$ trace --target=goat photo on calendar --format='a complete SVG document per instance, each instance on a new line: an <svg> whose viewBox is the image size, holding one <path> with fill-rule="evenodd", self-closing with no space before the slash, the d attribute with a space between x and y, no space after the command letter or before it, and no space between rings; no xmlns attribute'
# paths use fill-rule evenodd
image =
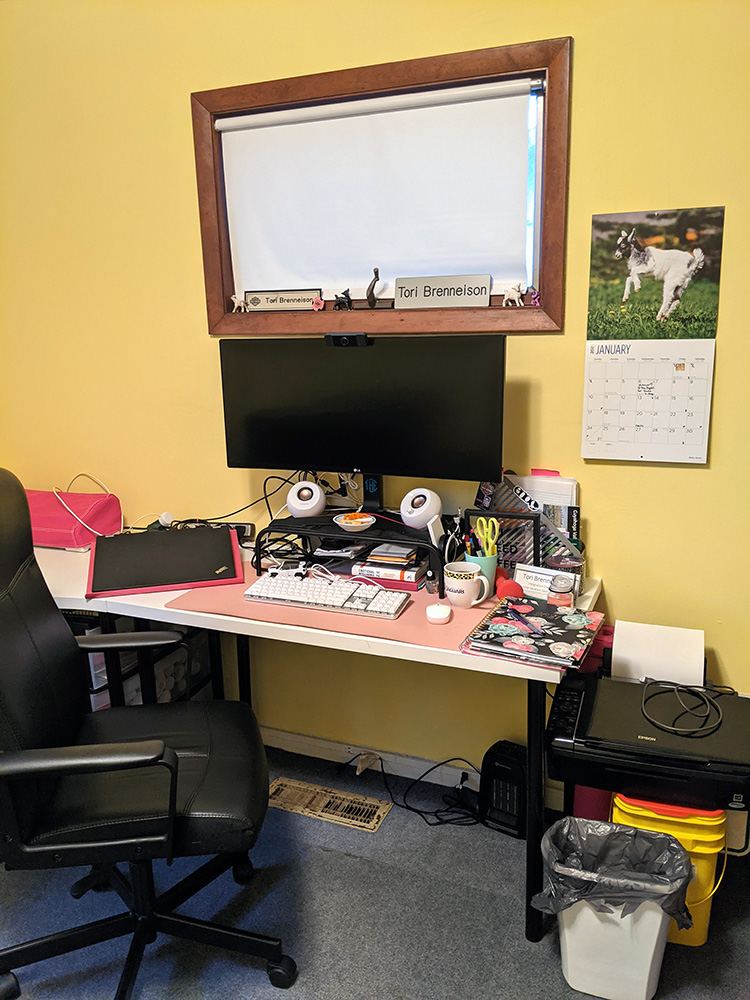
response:
<svg viewBox="0 0 750 1000"><path fill-rule="evenodd" d="M631 212L593 216L592 223L591 258L587 340L707 339L716 337L724 218L724 207Z"/></svg>

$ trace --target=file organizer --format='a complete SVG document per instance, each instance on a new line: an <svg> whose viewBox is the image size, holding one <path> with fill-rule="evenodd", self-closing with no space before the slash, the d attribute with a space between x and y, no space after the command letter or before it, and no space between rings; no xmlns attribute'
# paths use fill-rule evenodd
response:
<svg viewBox="0 0 750 1000"><path fill-rule="evenodd" d="M511 574L517 563L540 566L549 558L566 554L581 556L580 551L552 522L539 508L539 504L520 487L512 483L506 476L496 484L490 506L485 509L472 509L465 512L465 531L468 531L477 516L494 517L499 521L500 535L498 542L498 564Z"/></svg>

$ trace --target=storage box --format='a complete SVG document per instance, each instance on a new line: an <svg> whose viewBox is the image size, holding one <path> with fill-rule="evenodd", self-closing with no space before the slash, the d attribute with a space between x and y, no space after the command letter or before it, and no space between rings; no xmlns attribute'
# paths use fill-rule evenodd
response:
<svg viewBox="0 0 750 1000"><path fill-rule="evenodd" d="M702 810L634 799L618 794L613 798L613 821L644 829L667 833L675 837L687 851L694 868L694 876L688 888L686 901L693 919L693 928L681 930L675 925L670 928L668 939L671 943L699 946L707 941L716 868L717 856L724 848L726 841L726 814L724 810Z"/></svg>

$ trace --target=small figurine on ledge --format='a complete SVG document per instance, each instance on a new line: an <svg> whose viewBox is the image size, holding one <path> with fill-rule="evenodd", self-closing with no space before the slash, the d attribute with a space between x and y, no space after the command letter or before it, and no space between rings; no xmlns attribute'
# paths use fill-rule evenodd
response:
<svg viewBox="0 0 750 1000"><path fill-rule="evenodd" d="M239 312L243 313L247 311L247 307L246 303L244 299L240 298L235 294L231 295L231 299L233 306L232 312L235 313Z"/></svg>
<svg viewBox="0 0 750 1000"><path fill-rule="evenodd" d="M379 279L379 270L376 266L373 270L373 277L367 289L366 296L369 308L376 308L377 304L377 299L374 292L375 286Z"/></svg>
<svg viewBox="0 0 750 1000"><path fill-rule="evenodd" d="M353 310L353 302L348 288L340 294L336 294L333 309L336 310Z"/></svg>
<svg viewBox="0 0 750 1000"><path fill-rule="evenodd" d="M504 294L503 307L513 304L517 306L523 306L522 292L520 283L516 283L506 290Z"/></svg>
<svg viewBox="0 0 750 1000"><path fill-rule="evenodd" d="M356 300L353 307L356 309L376 309L393 308L394 303L392 298L386 298L380 299L376 296L375 291L376 284L381 280L380 277L379 268L373 267L373 276L367 288L364 300Z"/></svg>

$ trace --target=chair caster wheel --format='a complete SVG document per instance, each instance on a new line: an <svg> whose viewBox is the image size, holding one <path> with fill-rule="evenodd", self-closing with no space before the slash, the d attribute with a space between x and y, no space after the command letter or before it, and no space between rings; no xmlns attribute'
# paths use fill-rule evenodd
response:
<svg viewBox="0 0 750 1000"><path fill-rule="evenodd" d="M70 888L70 895L75 899L81 899L88 891L103 892L109 891L110 885L108 877L108 873L105 873L94 865L90 872L75 882Z"/></svg>
<svg viewBox="0 0 750 1000"><path fill-rule="evenodd" d="M11 972L0 975L0 1000L16 1000L21 997L21 991L16 975Z"/></svg>
<svg viewBox="0 0 750 1000"><path fill-rule="evenodd" d="M285 989L291 987L295 981L297 976L297 969L296 964L291 957L283 955L277 962L268 961L267 972L270 981L273 986L281 989Z"/></svg>
<svg viewBox="0 0 750 1000"><path fill-rule="evenodd" d="M243 885L249 883L254 878L254 868L252 863L248 857L247 859L237 862L232 867L232 873L234 881L238 884Z"/></svg>

